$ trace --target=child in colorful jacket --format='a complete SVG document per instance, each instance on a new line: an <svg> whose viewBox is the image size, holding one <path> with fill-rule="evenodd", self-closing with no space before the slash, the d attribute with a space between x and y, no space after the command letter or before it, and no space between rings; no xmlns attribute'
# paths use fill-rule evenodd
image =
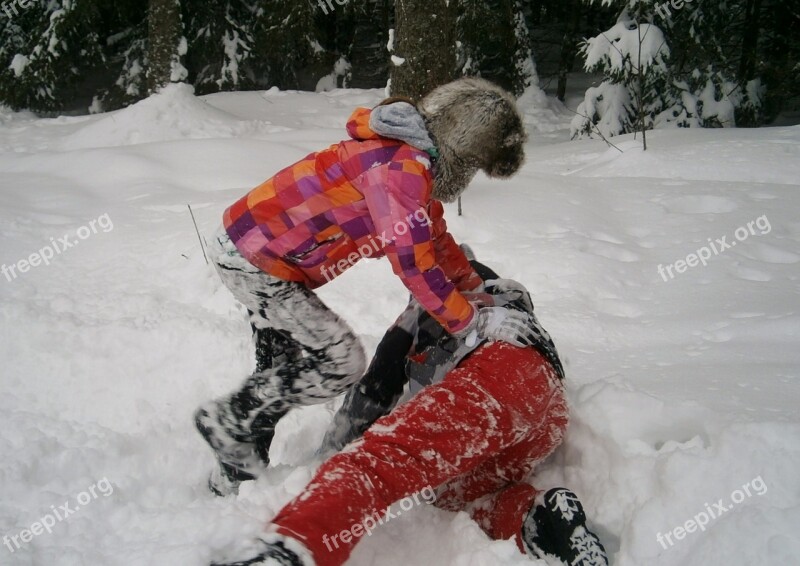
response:
<svg viewBox="0 0 800 566"><path fill-rule="evenodd" d="M366 358L357 337L344 321L324 305L312 290L337 276L362 258L385 256L418 303L451 335L502 340L521 346L524 342L524 318L517 312L499 307L473 305L465 294L478 288L482 282L447 231L441 202L454 202L479 170L503 179L514 174L523 163L526 134L512 95L489 82L472 78L455 81L431 92L418 105L391 99L373 110L357 109L346 126L352 139L313 154L276 174L225 211L223 227L211 241L209 253L225 285L248 310L256 344L257 370L231 395L202 405L195 414L197 428L214 450L218 461L208 486L220 496L236 492L241 481L255 478L269 461L268 453L277 421L293 407L323 402L342 393L363 375Z"/></svg>
<svg viewBox="0 0 800 566"><path fill-rule="evenodd" d="M521 551L552 563L551 556L571 566L608 566L606 551L596 535L587 528L585 512L575 493L564 488L538 490L527 481L533 469L561 443L569 418L563 387L564 371L553 341L536 319L528 292L516 282L500 279L489 268L475 263L494 302L526 314L531 348L518 348L499 342L482 341L470 346L464 339L448 335L413 301L399 323L387 332L370 367L361 382L350 390L324 443L337 451L345 442L349 445L322 465L304 491L278 513L252 549L244 549L241 559L224 566L341 566L360 540L401 512L389 506L399 501L404 512L418 496L444 510L468 512L492 540L515 539ZM405 385L411 378L424 387L414 396L392 412Z"/></svg>

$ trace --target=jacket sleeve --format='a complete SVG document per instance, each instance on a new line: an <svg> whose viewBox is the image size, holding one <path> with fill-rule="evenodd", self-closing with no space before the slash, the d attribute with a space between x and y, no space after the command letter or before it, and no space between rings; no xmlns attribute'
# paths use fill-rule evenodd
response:
<svg viewBox="0 0 800 566"><path fill-rule="evenodd" d="M444 208L441 202L433 200L430 209L430 218L437 263L442 267L446 275L456 286L459 291L473 291L483 282L479 274L475 271L462 250L447 229L447 225L443 217Z"/></svg>
<svg viewBox="0 0 800 566"><path fill-rule="evenodd" d="M381 166L372 168L363 175L360 184L376 230L376 235L385 245L384 251L389 259L394 272L398 275L414 297L445 329L452 333L460 331L467 326L474 316L474 308L458 290L438 262L427 204L430 187L430 174L422 163L410 159L401 161L393 161Z"/></svg>

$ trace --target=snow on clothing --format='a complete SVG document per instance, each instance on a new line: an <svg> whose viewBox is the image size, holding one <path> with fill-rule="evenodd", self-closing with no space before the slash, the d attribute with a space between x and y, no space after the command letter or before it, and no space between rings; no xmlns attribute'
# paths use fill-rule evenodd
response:
<svg viewBox="0 0 800 566"><path fill-rule="evenodd" d="M323 304L316 294L301 283L282 280L262 272L242 257L222 228L212 240L209 250L211 259L224 283L248 310L256 341L258 367L237 392L203 406L197 413L198 425L223 463L255 476L268 459L268 450L277 420L292 408L323 402L339 395L362 376L366 366L365 355L358 339L347 324Z"/></svg>
<svg viewBox="0 0 800 566"><path fill-rule="evenodd" d="M439 383L428 387L368 429L360 439L322 465L306 489L278 513L268 528L300 542L310 551L317 566L339 566L346 561L359 538L339 535L377 515L385 519L388 506L429 486L438 487L436 506L451 511L467 511L492 539L515 538L522 549L521 526L538 492L525 481L533 467L560 444L569 419L561 378L544 356L534 348L519 348L500 342L484 344Z"/></svg>
<svg viewBox="0 0 800 566"><path fill-rule="evenodd" d="M413 300L383 337L365 374L357 384L348 390L343 404L337 412L320 450L320 455L328 455L339 451L347 444L358 438L379 418L391 412L403 394L405 386L410 382L410 391L415 394L423 387L440 381L479 345L468 347L464 341L448 334L416 304ZM534 346L551 364L561 379L564 379L564 370L554 343L534 314L530 297L526 292L526 296L518 295L515 300L502 303L505 307L527 312L530 318L528 322L531 332L536 338ZM485 292L492 295L495 302L502 301L501 292L494 283L499 280L499 275L479 261L471 261L471 265L486 283Z"/></svg>
<svg viewBox="0 0 800 566"><path fill-rule="evenodd" d="M374 112L364 108L356 109L346 126L351 138L309 156L278 173L231 206L224 214L224 225L230 238L245 259L266 273L283 280L299 282L312 289L335 277L364 257L388 257L395 272L422 306L447 330L454 333L464 329L475 315L475 309L459 291L474 289L480 281L447 231L441 203L430 198L433 185L431 170L433 147L421 117L411 105L396 102Z"/></svg>

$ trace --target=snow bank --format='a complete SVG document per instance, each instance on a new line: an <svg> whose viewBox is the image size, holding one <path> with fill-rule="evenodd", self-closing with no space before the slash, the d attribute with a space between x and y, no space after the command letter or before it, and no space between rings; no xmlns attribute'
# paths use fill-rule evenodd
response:
<svg viewBox="0 0 800 566"><path fill-rule="evenodd" d="M65 148L74 149L120 146L172 140L245 137L261 134L268 134L283 131L280 127L273 126L267 121L240 120L194 96L192 87L184 84L173 84L166 87L158 94L125 109L103 115L65 140Z"/></svg>

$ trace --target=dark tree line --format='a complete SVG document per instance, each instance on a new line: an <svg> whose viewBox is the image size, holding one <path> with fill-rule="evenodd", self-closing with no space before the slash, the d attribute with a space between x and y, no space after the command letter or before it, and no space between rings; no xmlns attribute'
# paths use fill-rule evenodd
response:
<svg viewBox="0 0 800 566"><path fill-rule="evenodd" d="M197 93L270 88L310 90L335 86L366 88L384 87L391 76L393 92L419 96L440 82L465 74L483 76L519 94L532 83L548 86L563 100L571 72L582 68L581 41L612 27L618 19L625 19L636 6L647 5L650 22L665 29L673 68L711 68L744 85L758 77L766 92L760 116L753 117L752 124L771 118L789 103L797 104L800 49L797 4L778 0L728 0L722 10L717 3L694 1L667 22L660 21L653 8L661 2L640 0L350 0L341 4L336 0L135 0L31 0L26 9L14 3L14 11L0 11L0 103L19 109L55 112L118 108L144 98L168 82L192 83Z"/></svg>

